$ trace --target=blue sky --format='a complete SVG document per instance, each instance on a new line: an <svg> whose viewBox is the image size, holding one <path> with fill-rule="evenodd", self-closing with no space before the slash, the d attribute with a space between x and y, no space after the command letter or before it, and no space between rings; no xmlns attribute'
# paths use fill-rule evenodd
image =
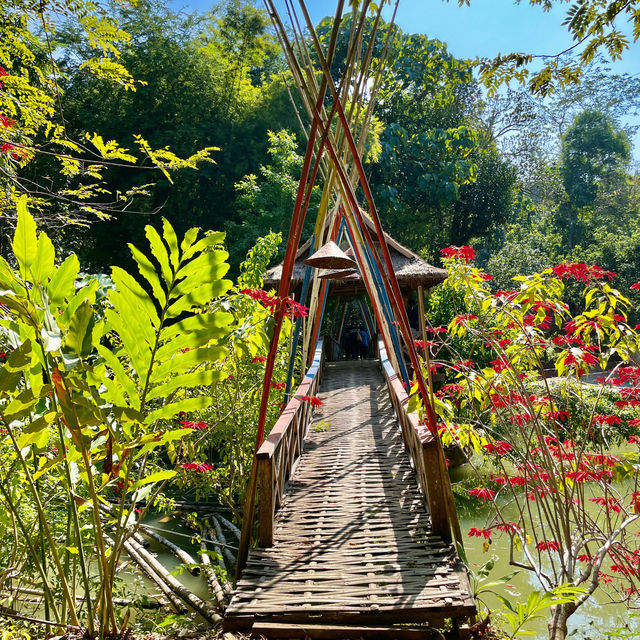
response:
<svg viewBox="0 0 640 640"><path fill-rule="evenodd" d="M573 43L566 29L562 24L568 4L558 2L550 12L545 12L541 7L529 5L527 0L518 5L512 0L471 0L470 6L458 6L457 0L400 0L396 22L405 32L422 33L445 42L453 55L460 58L490 57L515 51L540 55L553 55L570 47ZM624 55L622 60L611 65L612 70L621 74L640 75L640 48L636 42ZM335 12L336 0L306 0L312 21L317 22L323 17ZM173 0L171 4L190 10L206 10L213 4L207 0ZM634 139L634 157L640 162L640 132ZM276 6L284 7L284 0L276 0ZM631 32L622 23L620 27L626 34ZM391 7L386 10L386 19L390 18ZM633 123L640 123L640 119L632 118ZM262 1L258 0L256 6L262 6Z"/></svg>

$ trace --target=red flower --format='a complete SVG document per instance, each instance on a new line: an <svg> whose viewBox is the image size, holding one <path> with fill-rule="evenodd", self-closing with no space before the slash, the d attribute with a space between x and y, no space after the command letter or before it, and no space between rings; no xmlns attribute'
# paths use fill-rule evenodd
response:
<svg viewBox="0 0 640 640"><path fill-rule="evenodd" d="M180 466L186 470L190 470L198 473L211 471L215 468L211 464L207 463L184 463Z"/></svg>
<svg viewBox="0 0 640 640"><path fill-rule="evenodd" d="M441 391L445 394L453 396L464 393L464 389L461 385L455 384L447 384L442 387Z"/></svg>
<svg viewBox="0 0 640 640"><path fill-rule="evenodd" d="M504 370L510 369L511 365L507 359L503 357L498 358L490 362L494 371L497 373L499 373Z"/></svg>
<svg viewBox="0 0 640 640"><path fill-rule="evenodd" d="M490 443L483 445L483 448L489 452L487 453L495 453L500 456L504 455L512 449L511 445L509 443L502 441L497 441L494 443Z"/></svg>
<svg viewBox="0 0 640 640"><path fill-rule="evenodd" d="M302 396L301 399L302 401L306 402L312 406L321 406L323 403L321 399L319 397L315 396Z"/></svg>
<svg viewBox="0 0 640 640"><path fill-rule="evenodd" d="M8 73L4 67L0 66L0 77L5 77L9 75ZM0 79L0 87L1 89L4 83Z"/></svg>
<svg viewBox="0 0 640 640"><path fill-rule="evenodd" d="M605 277L610 280L618 275L611 271L607 271L596 265L589 266L584 263L564 263L553 266L552 270L559 279L568 279L573 278L581 282L589 283L592 279L597 280L601 279Z"/></svg>
<svg viewBox="0 0 640 640"><path fill-rule="evenodd" d="M590 562L592 557L586 554L578 554L576 557L579 562Z"/></svg>
<svg viewBox="0 0 640 640"><path fill-rule="evenodd" d="M8 117L1 114L0 115L0 126L2 126L6 128L13 128L15 125L15 121L12 119Z"/></svg>
<svg viewBox="0 0 640 640"><path fill-rule="evenodd" d="M491 274L483 273L484 274L480 274L480 279L484 281L489 281L493 280L493 276Z"/></svg>
<svg viewBox="0 0 640 640"><path fill-rule="evenodd" d="M460 325L467 321L477 320L478 316L473 314L465 314L457 316L453 320L453 324L458 325Z"/></svg>
<svg viewBox="0 0 640 640"><path fill-rule="evenodd" d="M518 294L518 292L514 290L499 290L494 294L494 298L504 298L507 300L511 300L515 298Z"/></svg>
<svg viewBox="0 0 640 640"><path fill-rule="evenodd" d="M424 350L425 348L425 344L423 340L414 340L413 343L415 348Z"/></svg>
<svg viewBox="0 0 640 640"><path fill-rule="evenodd" d="M615 424L622 424L622 420L620 417L613 415L596 415L593 420L596 423L601 424L605 423L611 426Z"/></svg>
<svg viewBox="0 0 640 640"><path fill-rule="evenodd" d="M278 382L280 383L275 382L271 382L270 385L270 387L277 389L283 389L286 387L286 383L284 382Z"/></svg>
<svg viewBox="0 0 640 640"><path fill-rule="evenodd" d="M441 252L445 258L457 258L466 262L468 262L475 259L476 255L475 251L469 246L450 246L441 250Z"/></svg>
<svg viewBox="0 0 640 640"><path fill-rule="evenodd" d="M492 529L487 529L471 527L468 533L468 537L483 537L490 540L492 533Z"/></svg>
<svg viewBox="0 0 640 640"><path fill-rule="evenodd" d="M640 281L635 283L630 286L630 289L636 290L640 290Z"/></svg>
<svg viewBox="0 0 640 640"><path fill-rule="evenodd" d="M519 527L513 522L512 521L502 524L496 525L496 529L506 533L514 533L519 530Z"/></svg>
<svg viewBox="0 0 640 640"><path fill-rule="evenodd" d="M431 332L440 334L448 332L447 331L447 327L445 326L434 327L427 327L426 330L427 332Z"/></svg>
<svg viewBox="0 0 640 640"><path fill-rule="evenodd" d="M628 438L627 442L631 444L633 444L640 445L640 436L634 435L633 435ZM640 420L635 421L640 423Z"/></svg>
<svg viewBox="0 0 640 640"><path fill-rule="evenodd" d="M545 550L559 551L559 543L553 540L549 541L542 541L537 544L536 547L539 551L547 551Z"/></svg>
<svg viewBox="0 0 640 640"><path fill-rule="evenodd" d="M252 365L254 363L262 363L266 362L267 358L264 356L255 356L251 361Z"/></svg>
<svg viewBox="0 0 640 640"><path fill-rule="evenodd" d="M487 502L489 500L493 500L496 492L487 488L481 487L477 487L469 490L469 495L483 500L483 502Z"/></svg>
<svg viewBox="0 0 640 640"><path fill-rule="evenodd" d="M614 498L604 499L606 498L598 496L589 498L588 500L594 503L604 507L607 511L610 510L616 513L621 513L621 508L617 500Z"/></svg>
<svg viewBox="0 0 640 640"><path fill-rule="evenodd" d="M628 421L628 425L634 427L640 427L640 419L633 419Z"/></svg>
<svg viewBox="0 0 640 640"><path fill-rule="evenodd" d="M181 424L183 428L188 429L205 430L209 428L209 424L205 422L197 422L182 420Z"/></svg>

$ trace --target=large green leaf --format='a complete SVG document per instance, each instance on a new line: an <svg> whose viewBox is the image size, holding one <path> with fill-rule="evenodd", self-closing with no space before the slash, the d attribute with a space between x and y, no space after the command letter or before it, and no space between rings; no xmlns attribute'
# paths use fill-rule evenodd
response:
<svg viewBox="0 0 640 640"><path fill-rule="evenodd" d="M177 271L180 263L180 258L177 237L173 228L167 219L163 218L162 220L163 224L163 233L164 239L169 249L169 257L175 273Z"/></svg>
<svg viewBox="0 0 640 640"><path fill-rule="evenodd" d="M223 243L226 235L224 232L213 232L208 234L183 252L183 261L189 260L192 256L209 248L217 247Z"/></svg>
<svg viewBox="0 0 640 640"><path fill-rule="evenodd" d="M176 322L165 328L162 334L163 340L170 339L177 335L200 331L204 330L210 332L210 339L218 338L224 335L233 321L233 317L230 313L217 311L209 313L195 314L183 320Z"/></svg>
<svg viewBox="0 0 640 640"><path fill-rule="evenodd" d="M190 389L197 386L210 386L226 378L226 374L220 371L211 369L202 368L185 374L172 377L165 382L153 388L147 395L147 399L162 398L168 397L180 388Z"/></svg>
<svg viewBox="0 0 640 640"><path fill-rule="evenodd" d="M104 360L107 365L111 370L113 374L115 382L126 392L129 397L129 403L133 404L138 398L138 390L134 382L130 377L118 357L113 351L102 345L98 345L97 349L98 353Z"/></svg>
<svg viewBox="0 0 640 640"><path fill-rule="evenodd" d="M179 316L186 311L196 308L204 306L225 293L231 288L232 284L231 280L219 280L212 283L204 284L192 289L187 293L181 297L167 309L166 318L174 318Z"/></svg>
<svg viewBox="0 0 640 640"><path fill-rule="evenodd" d="M34 420L28 427L27 426L17 438L18 446L21 449L30 445L35 445L39 448L42 448L46 446L49 440L50 435L48 427L48 421L43 417Z"/></svg>
<svg viewBox="0 0 640 640"><path fill-rule="evenodd" d="M37 247L37 229L36 224L33 218L29 213L27 207L27 200L26 196L22 196L18 201L17 206L17 224L12 245L13 251L19 266L23 279L27 280L27 274L36 257Z"/></svg>
<svg viewBox="0 0 640 640"><path fill-rule="evenodd" d="M170 266L167 251L160 236L152 226L148 225L145 228L145 232L150 244L153 256L158 260L163 278L169 288L172 284L173 280L173 273Z"/></svg>
<svg viewBox="0 0 640 640"><path fill-rule="evenodd" d="M138 376L143 376L149 367L151 356L151 352L149 347L143 343L139 336L128 322L123 318L113 309L108 309L105 314L106 319L109 327L117 333L130 360L132 365Z"/></svg>
<svg viewBox="0 0 640 640"><path fill-rule="evenodd" d="M170 375L175 375L183 373L200 364L207 362L213 362L221 360L227 353L226 347L217 346L206 346L198 348L192 348L184 352L176 351L173 356L155 368L150 379L151 384L155 384L161 381Z"/></svg>
<svg viewBox="0 0 640 640"><path fill-rule="evenodd" d="M69 301L60 318L61 325L67 325L78 308L82 303L87 302L91 305L95 303L96 293L99 286L98 281L94 279L89 281L88 285L78 290Z"/></svg>
<svg viewBox="0 0 640 640"><path fill-rule="evenodd" d="M215 398L204 396L200 396L193 398L189 398L163 406L149 414L145 420L145 424L150 424L159 419L170 419L175 417L181 412L189 412L204 409L214 404Z"/></svg>
<svg viewBox="0 0 640 640"><path fill-rule="evenodd" d="M94 335L93 331L95 324L94 311L92 305L88 300L84 300L78 307L71 318L66 336L65 335L64 346L73 353L77 355L82 359L86 359L92 352L94 348Z"/></svg>
<svg viewBox="0 0 640 640"><path fill-rule="evenodd" d="M222 278L227 272L230 266L225 262L229 254L225 251L216 250L202 254L190 261L179 270L176 275L177 280L185 278L196 277L203 283L210 282ZM172 292L172 297L176 296L176 291L180 286L179 284Z"/></svg>
<svg viewBox="0 0 640 640"><path fill-rule="evenodd" d="M155 269L151 261L139 250L134 245L130 244L129 245L132 255L137 264L140 273L147 281L151 287L153 293L161 308L166 304L166 295L162 287Z"/></svg>
<svg viewBox="0 0 640 640"><path fill-rule="evenodd" d="M162 470L153 473L143 478L138 481L133 485L132 490L135 490L143 486L148 484L155 483L173 478L176 474L176 471L172 470Z"/></svg>
<svg viewBox="0 0 640 640"><path fill-rule="evenodd" d="M157 329L160 325L160 321L155 306L147 293L131 275L119 267L113 267L112 272L112 278L117 290L126 295L130 305L136 307L145 314L152 326Z"/></svg>
<svg viewBox="0 0 640 640"><path fill-rule="evenodd" d="M53 304L60 305L64 302L65 298L69 298L75 293L74 283L77 277L79 270L79 262L76 254L70 254L58 268L53 275L49 284L46 289L50 299Z"/></svg>
<svg viewBox="0 0 640 640"><path fill-rule="evenodd" d="M49 237L44 233L40 233L37 245L37 252L35 261L31 268L33 276L36 282L44 284L54 271L55 267L55 249Z"/></svg>
<svg viewBox="0 0 640 640"><path fill-rule="evenodd" d="M193 227L186 231L181 244L181 251L183 255L183 260L188 259L189 256L184 256L185 252L190 251L193 244L196 240L200 229L197 227Z"/></svg>

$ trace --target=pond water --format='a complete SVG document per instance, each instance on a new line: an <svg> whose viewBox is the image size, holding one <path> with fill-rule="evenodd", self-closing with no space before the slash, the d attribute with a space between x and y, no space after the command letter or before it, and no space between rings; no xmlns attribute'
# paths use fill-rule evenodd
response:
<svg viewBox="0 0 640 640"><path fill-rule="evenodd" d="M606 640L613 637L640 638L640 609L636 613L626 604L612 603L611 599L603 589L599 588L593 595L569 620L569 630L575 640ZM484 538L470 538L466 536L471 527L481 528L486 526L490 513L490 506L479 502L473 508L473 514L462 506L459 510L460 521L467 557L474 571L493 558L496 564L489 576L495 580L518 570L509 564L509 535L497 533L487 551L483 549ZM539 589L540 585L533 573L525 570L519 570L518 574L509 580L507 585L496 587L495 591L512 602L524 602L532 589ZM528 637L544 640L547 636L547 619L532 620L525 628L530 630L535 634ZM488 593L481 595L490 609L499 611L503 606L495 596ZM473 472L468 468L462 467L452 471L452 481L459 480ZM498 614L492 614L492 620L499 626L507 627ZM624 635L613 635L619 629ZM634 603L640 608L640 599Z"/></svg>
<svg viewBox="0 0 640 640"><path fill-rule="evenodd" d="M625 604L614 603L604 590L600 589L571 617L569 627L575 640L605 640L616 637L640 638L640 616ZM493 581L516 570L509 563L509 535L499 534L494 537L487 551L483 549L484 538L470 538L466 535L471 527L481 528L485 526L490 515L490 506L474 500L470 514L469 503L460 504L459 512L461 528L465 541L465 548L472 570L476 571L492 557L496 562L490 577ZM191 535L192 531L185 527L178 516L159 515L147 517L146 523L164 531L163 535L184 548L196 559L198 549L184 534ZM506 585L496 587L496 591L513 602L524 601L532 589L539 589L539 584L533 574L521 569ZM156 586L132 568L121 574L129 592L148 595L157 593ZM202 599L209 599L209 594L204 576L195 577L185 570L179 574L179 580ZM169 571L180 571L180 562L158 542L151 541L150 549ZM483 593L482 598L493 612L492 617L494 624L508 631L508 627L498 612L503 606L492 593ZM525 628L533 633L529 637L542 640L547 638L546 617L528 623ZM454 483L468 477L473 471L467 466L451 470ZM619 630L623 630L625 635L613 635Z"/></svg>

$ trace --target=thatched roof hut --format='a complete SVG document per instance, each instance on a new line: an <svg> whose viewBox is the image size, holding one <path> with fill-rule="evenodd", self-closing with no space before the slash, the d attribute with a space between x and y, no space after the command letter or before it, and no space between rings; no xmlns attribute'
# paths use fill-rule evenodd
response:
<svg viewBox="0 0 640 640"><path fill-rule="evenodd" d="M446 270L435 267L426 262L413 252L396 241L385 233L385 237L390 253L393 266L399 285L403 291L416 290L420 285L426 290L444 281L448 275ZM351 296L364 294L366 291L361 274L357 273L349 278L336 280L331 280L329 294L336 296ZM292 276L291 289L297 293L300 289L303 281L306 268L304 262L309 255L311 244L311 237L298 250ZM269 269L266 276L264 285L266 289L278 288L282 272L282 263ZM369 227L372 238L376 236L373 224L368 218L364 217L365 223ZM382 255L379 243L375 242L376 248L382 260Z"/></svg>

